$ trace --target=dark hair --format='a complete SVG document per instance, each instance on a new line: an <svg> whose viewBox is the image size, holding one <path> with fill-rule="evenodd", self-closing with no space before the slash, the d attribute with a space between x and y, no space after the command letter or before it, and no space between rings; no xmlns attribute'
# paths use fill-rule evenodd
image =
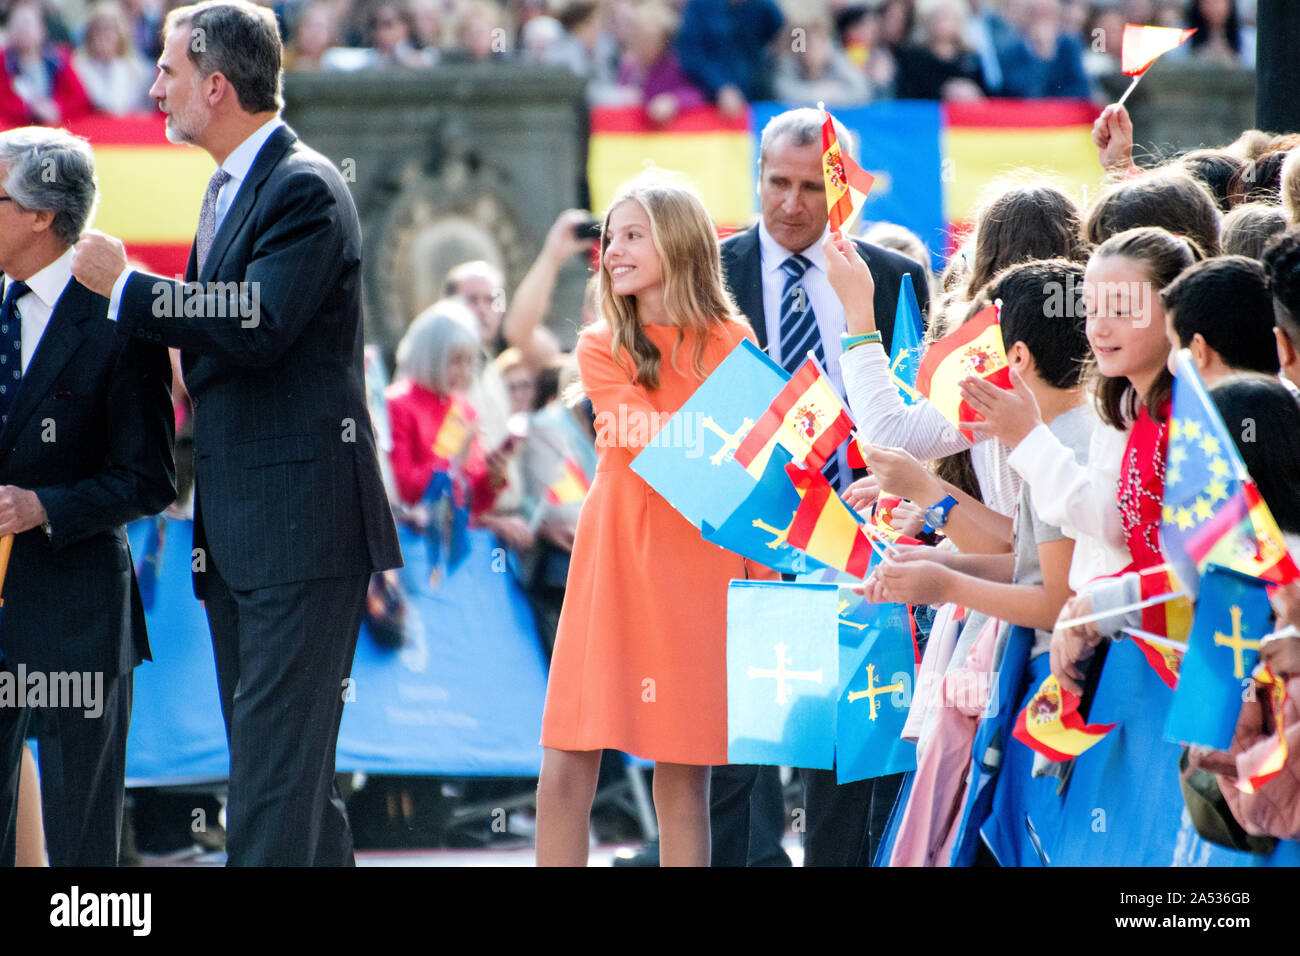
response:
<svg viewBox="0 0 1300 956"><path fill-rule="evenodd" d="M1273 334L1273 307L1264 268L1255 260L1242 256L1224 256L1195 263L1161 291L1160 296L1181 346L1187 348L1198 333L1210 348L1217 352L1224 363L1233 370L1277 373L1279 365Z"/></svg>
<svg viewBox="0 0 1300 956"><path fill-rule="evenodd" d="M1208 22L1201 11L1200 0L1192 0L1188 13L1188 27L1197 30L1190 39L1190 45L1193 50L1197 50L1212 39ZM1241 51L1241 25L1236 0L1229 0L1229 13L1224 26L1225 39L1234 53L1240 55Z"/></svg>
<svg viewBox="0 0 1300 956"><path fill-rule="evenodd" d="M597 13L599 4L592 0L574 0L553 14L566 32L570 32L590 19Z"/></svg>
<svg viewBox="0 0 1300 956"><path fill-rule="evenodd" d="M282 43L275 14L269 9L241 0L212 0L208 2L173 9L166 17L164 31L169 35L175 28L188 28L192 37L186 49L201 78L219 72L229 81L236 93L240 107L249 114L283 109L281 90Z"/></svg>
<svg viewBox="0 0 1300 956"><path fill-rule="evenodd" d="M1081 262L1086 260L1086 250L1079 233L1080 213L1076 203L1065 193L1052 185L1017 185L1004 190L985 204L976 214L974 263L966 288L967 297L972 298L999 272L1011 265L1024 261L1062 258Z"/></svg>
<svg viewBox="0 0 1300 956"><path fill-rule="evenodd" d="M1275 204L1280 202L1281 192L1282 169L1288 154L1282 150L1273 150L1254 160L1247 160L1233 177L1228 186L1230 205L1235 206L1250 202L1265 202Z"/></svg>
<svg viewBox="0 0 1300 956"><path fill-rule="evenodd" d="M1116 184L1104 190L1088 212L1085 221L1085 236L1092 245L1100 245L1116 234L1140 227L1159 227L1175 235L1192 239L1197 248L1197 258L1219 254L1219 214L1209 190L1183 168L1165 167Z"/></svg>
<svg viewBox="0 0 1300 956"><path fill-rule="evenodd" d="M1162 228L1144 227L1121 232L1106 240L1093 253L1093 259L1115 256L1127 258L1141 263L1154 290L1160 291L1196 260L1193 244L1184 238L1175 236ZM1099 417L1107 424L1124 430L1136 414L1137 392L1126 378L1104 376L1096 369L1095 361L1090 364L1088 376L1094 392ZM1144 405L1152 419L1159 419L1163 407L1172 395L1173 379L1167 368L1162 368L1157 379L1145 397Z"/></svg>
<svg viewBox="0 0 1300 956"><path fill-rule="evenodd" d="M1260 374L1239 374L1224 378L1209 389L1209 393L1280 531L1300 534L1300 482L1295 481L1300 469L1300 407L1290 392L1277 378Z"/></svg>
<svg viewBox="0 0 1300 956"><path fill-rule="evenodd" d="M1273 238L1266 247L1263 256L1263 264L1268 275L1269 287L1273 297L1275 321L1296 347L1300 347L1300 226L1293 226L1285 232Z"/></svg>
<svg viewBox="0 0 1300 956"><path fill-rule="evenodd" d="M1221 237L1223 253L1233 255L1244 255L1260 261L1269 239L1288 228L1288 221L1285 212L1278 206L1260 202L1250 202L1237 206L1223 218L1221 226Z"/></svg>
<svg viewBox="0 0 1300 956"><path fill-rule="evenodd" d="M1074 387L1080 382L1085 363L1090 353L1086 330L1086 314L1082 300L1084 269L1082 265L1062 258L1014 265L998 274L985 289L989 298L1002 300L1000 323L1004 344L1009 348L1017 342L1023 342L1033 358L1039 375L1051 388L1064 389Z"/></svg>
<svg viewBox="0 0 1300 956"><path fill-rule="evenodd" d="M1230 200L1230 185L1247 161L1223 150L1205 149L1198 149L1185 154L1177 160L1178 164L1209 189L1220 211L1227 212L1231 207Z"/></svg>

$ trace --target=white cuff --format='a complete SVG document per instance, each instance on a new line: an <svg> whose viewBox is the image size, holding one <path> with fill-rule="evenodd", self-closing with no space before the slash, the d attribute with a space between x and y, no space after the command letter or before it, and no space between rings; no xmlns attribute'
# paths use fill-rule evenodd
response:
<svg viewBox="0 0 1300 956"><path fill-rule="evenodd" d="M125 269L116 280L110 296L107 318L116 322L118 319L121 301L125 285L136 270Z"/></svg>

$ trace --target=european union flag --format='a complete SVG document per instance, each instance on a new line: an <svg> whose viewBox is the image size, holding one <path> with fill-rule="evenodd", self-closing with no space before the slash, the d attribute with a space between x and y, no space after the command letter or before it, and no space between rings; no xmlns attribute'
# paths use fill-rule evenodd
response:
<svg viewBox="0 0 1300 956"><path fill-rule="evenodd" d="M921 397L915 386L923 349L924 327L911 273L904 272L901 280L892 335L890 361L891 375L905 404L912 404Z"/></svg>
<svg viewBox="0 0 1300 956"><path fill-rule="evenodd" d="M844 783L916 769L916 745L899 737L911 706L915 677L915 653L908 607L902 604L870 604L844 587L841 592L841 611L839 616L842 688L837 704L836 745L837 783Z"/></svg>
<svg viewBox="0 0 1300 956"><path fill-rule="evenodd" d="M839 690L837 614L839 596L836 584L780 582L732 581L728 593L727 663L729 762L831 769L835 758L836 702Z"/></svg>
<svg viewBox="0 0 1300 956"><path fill-rule="evenodd" d="M1165 739L1173 742L1201 744L1225 751L1231 743L1248 680L1259 658L1260 639L1272 630L1272 610L1263 581L1210 564L1203 575L1192 628L1165 729Z"/></svg>
<svg viewBox="0 0 1300 956"><path fill-rule="evenodd" d="M800 501L800 496L785 471L785 466L791 462L791 452L779 445L773 448L761 480L719 528L714 528L706 522L702 524L702 537L712 543L778 571L797 574L824 567L821 563L785 542Z"/></svg>
<svg viewBox="0 0 1300 956"><path fill-rule="evenodd" d="M722 526L738 505L753 491L757 479L734 460L734 453L751 427L759 420L789 377L752 343L745 339L732 351L635 458L630 467L697 528L706 522L716 529Z"/></svg>
<svg viewBox="0 0 1300 956"><path fill-rule="evenodd" d="M1161 549L1174 568L1183 587L1194 597L1198 590L1200 573L1211 563L1280 584L1295 578L1298 573L1277 526L1249 474L1230 435L1197 374L1187 349L1177 354L1169 435L1161 529Z"/></svg>

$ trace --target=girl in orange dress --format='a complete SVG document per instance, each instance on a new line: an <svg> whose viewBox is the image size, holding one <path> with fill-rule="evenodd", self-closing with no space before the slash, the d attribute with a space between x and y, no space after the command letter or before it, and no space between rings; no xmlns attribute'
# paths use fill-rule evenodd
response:
<svg viewBox="0 0 1300 956"><path fill-rule="evenodd" d="M698 531L630 469L630 462L741 340L752 335L724 289L715 230L699 198L686 187L647 174L625 186L611 203L602 231L598 295L603 319L583 333L576 348L582 384L595 409L599 463L579 520L550 673L542 733L544 754L538 792L537 857L539 865L586 865L590 818L602 749L611 748L655 760L654 788L662 865L709 865L709 766L727 762L725 645L727 582L746 577L773 579L778 575L704 541Z"/></svg>

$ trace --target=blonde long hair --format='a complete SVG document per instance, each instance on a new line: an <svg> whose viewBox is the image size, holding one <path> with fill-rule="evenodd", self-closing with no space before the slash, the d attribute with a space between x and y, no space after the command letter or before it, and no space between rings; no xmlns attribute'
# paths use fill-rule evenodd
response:
<svg viewBox="0 0 1300 956"><path fill-rule="evenodd" d="M633 383L653 390L659 387L661 353L645 332L639 320L635 298L614 293L606 261L610 214L625 201L639 202L649 218L651 238L660 261L665 309L671 322L679 329L671 360L676 367L676 354L689 329L695 336L691 368L699 379L705 379L704 354L709 334L718 323L737 320L737 309L723 282L719 249L715 229L700 197L694 190L655 171L648 171L620 188L605 213L600 245L601 263L597 279L597 299L601 313L612 331L612 354L617 362L622 352L630 356L634 367Z"/></svg>

